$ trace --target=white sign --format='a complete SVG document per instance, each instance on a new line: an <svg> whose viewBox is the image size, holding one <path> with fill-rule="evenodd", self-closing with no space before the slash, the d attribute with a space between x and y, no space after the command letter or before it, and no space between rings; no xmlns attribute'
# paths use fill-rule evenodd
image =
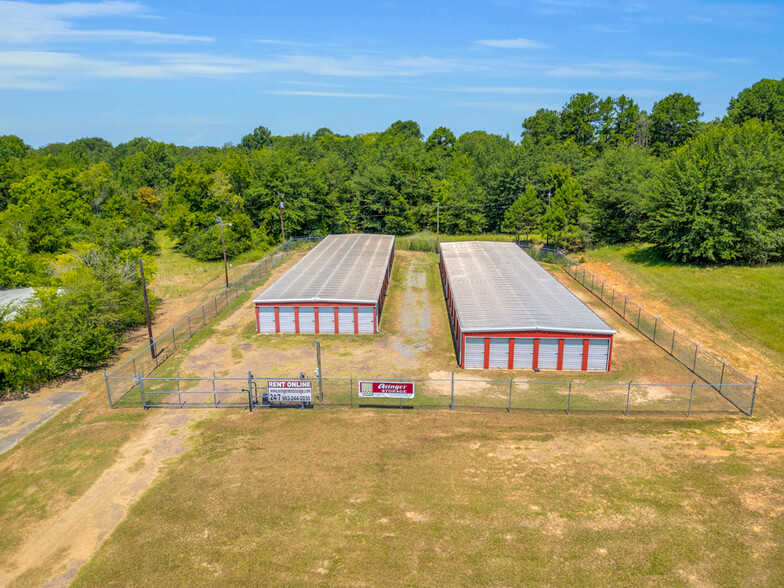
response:
<svg viewBox="0 0 784 588"><path fill-rule="evenodd" d="M298 380L270 380L267 385L269 402L294 403L313 403L312 381L308 380Z"/></svg>
<svg viewBox="0 0 784 588"><path fill-rule="evenodd" d="M359 381L359 387L358 396L368 398L376 397L397 398L414 398L414 382L391 382L369 381Z"/></svg>

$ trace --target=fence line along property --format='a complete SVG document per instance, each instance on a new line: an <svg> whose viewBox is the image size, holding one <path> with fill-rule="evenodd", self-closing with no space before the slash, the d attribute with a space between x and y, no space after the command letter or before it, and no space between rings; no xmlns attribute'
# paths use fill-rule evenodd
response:
<svg viewBox="0 0 784 588"><path fill-rule="evenodd" d="M455 410L467 409L506 412L536 412L581 413L596 412L622 414L639 413L673 414L687 417L695 413L735 413L735 409L717 394L711 385L694 381L690 384L663 384L632 382L518 380L514 379L478 379L456 376L453 371L450 378L414 379L384 378L323 378L321 394L315 394L318 384L317 379L310 379L315 398L323 397L314 404L314 408L344 407L349 408L409 408ZM250 410L270 407L265 397L269 380L280 380L276 377L258 377L250 373L234 377L201 376L149 377L139 373L135 392L123 399L122 406L148 408L246 408ZM363 381L403 381L415 384L415 396L404 400L360 397L358 384Z"/></svg>
<svg viewBox="0 0 784 588"><path fill-rule="evenodd" d="M252 288L290 252L300 245L319 242L323 237L292 238L274 249L247 271L204 303L189 313L180 322L168 328L148 346L131 356L127 361L110 372L104 371L105 381L110 407L112 407L137 385L135 381L139 373L151 373L171 356L180 347L214 319L242 294Z"/></svg>
<svg viewBox="0 0 784 588"><path fill-rule="evenodd" d="M740 411L748 416L753 416L758 377L752 379L681 334L658 317L652 314L583 267L560 250L546 247L538 248L522 245L520 246L537 261L556 263L574 279L614 311L629 324L706 382Z"/></svg>

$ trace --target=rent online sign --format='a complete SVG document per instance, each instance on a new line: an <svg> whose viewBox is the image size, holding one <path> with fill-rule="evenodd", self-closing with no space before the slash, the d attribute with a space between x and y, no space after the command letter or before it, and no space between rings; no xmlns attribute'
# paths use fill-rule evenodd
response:
<svg viewBox="0 0 784 588"><path fill-rule="evenodd" d="M312 382L308 380L269 380L267 386L268 396L269 402L298 403L313 403Z"/></svg>
<svg viewBox="0 0 784 588"><path fill-rule="evenodd" d="M414 382L382 382L360 381L358 397L375 398L379 397L392 398L414 398Z"/></svg>

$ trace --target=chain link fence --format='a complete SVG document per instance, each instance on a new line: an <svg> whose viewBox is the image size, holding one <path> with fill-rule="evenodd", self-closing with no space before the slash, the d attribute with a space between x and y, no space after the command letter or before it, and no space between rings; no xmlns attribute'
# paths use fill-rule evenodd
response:
<svg viewBox="0 0 784 588"><path fill-rule="evenodd" d="M576 261L557 249L545 247L538 248L521 244L521 248L537 261L556 264L562 268L573 278L613 310L629 324L690 370L747 416L752 416L757 388L757 377L751 379L730 365L680 333L657 316L655 316L602 280L586 270Z"/></svg>
<svg viewBox="0 0 784 588"><path fill-rule="evenodd" d="M110 372L104 371L105 381L110 407L113 407L136 386L135 382L139 373L150 374L197 333L211 322L243 294L251 289L290 253L299 248L312 246L324 237L305 237L290 239L276 248L242 275L205 302L190 312L178 323L168 328L149 345L132 355L123 363Z"/></svg>
<svg viewBox="0 0 784 588"><path fill-rule="evenodd" d="M717 394L712 385L696 381L689 384L673 384L608 381L553 381L467 378L452 371L451 378L433 379L365 378L359 377L337 378L322 378L320 395L318 378L308 378L314 392L313 408L320 409L334 407L463 410L482 410L504 412L521 412L647 414L690 416L694 414L737 414L736 407ZM257 377L251 373L230 377L205 376L201 377L150 377L140 372L128 382L132 389L122 399L118 406L134 408L246 408L250 410L281 406L298 407L302 405L269 405L266 395L268 382L280 377ZM403 399L359 397L359 381L414 382L415 397Z"/></svg>

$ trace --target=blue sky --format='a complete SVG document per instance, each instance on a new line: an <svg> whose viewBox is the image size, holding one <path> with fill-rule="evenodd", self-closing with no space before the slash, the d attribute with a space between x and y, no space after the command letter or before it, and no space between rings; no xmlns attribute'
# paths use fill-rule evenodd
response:
<svg viewBox="0 0 784 588"><path fill-rule="evenodd" d="M591 91L603 97L627 94L649 111L655 101L675 91L692 94L702 105L705 120L724 115L729 99L761 78L784 78L784 4L687 0L651 2L619 0L371 1L310 0L213 2L204 0L141 2L115 0L103 2L0 2L0 134L16 134L33 146L97 135L116 144L140 135L185 145L221 145L239 140L259 124L280 135L315 131L322 126L347 135L383 130L397 119L417 121L426 135L442 124L457 134L479 129L519 139L522 120L541 107L559 109L573 93Z"/></svg>

